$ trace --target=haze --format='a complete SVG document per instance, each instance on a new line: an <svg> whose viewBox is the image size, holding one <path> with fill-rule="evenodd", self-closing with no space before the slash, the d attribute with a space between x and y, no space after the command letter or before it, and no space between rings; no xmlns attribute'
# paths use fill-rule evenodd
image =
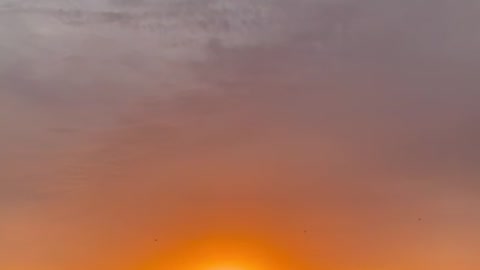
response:
<svg viewBox="0 0 480 270"><path fill-rule="evenodd" d="M142 265L161 259L176 245L192 239L239 238L244 235L280 248L300 264L293 269L320 269L467 270L480 269L480 76L480 3L474 0L161 0L0 0L0 270L75 270L142 269Z"/></svg>

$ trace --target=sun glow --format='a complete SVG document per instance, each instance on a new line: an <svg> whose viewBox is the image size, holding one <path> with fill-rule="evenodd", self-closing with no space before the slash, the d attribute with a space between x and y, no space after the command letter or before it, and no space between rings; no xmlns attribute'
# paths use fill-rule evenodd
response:
<svg viewBox="0 0 480 270"><path fill-rule="evenodd" d="M215 262L203 264L204 265L200 267L200 270L268 270L264 268L266 267L261 267L258 263L256 264L250 261L224 261L222 262Z"/></svg>
<svg viewBox="0 0 480 270"><path fill-rule="evenodd" d="M218 266L213 266L208 268L207 270L248 270L241 266L224 265L220 265Z"/></svg>
<svg viewBox="0 0 480 270"><path fill-rule="evenodd" d="M250 266L241 264L213 264L215 265L208 266L203 270L262 270L255 267Z"/></svg>
<svg viewBox="0 0 480 270"><path fill-rule="evenodd" d="M159 245L152 258L142 269L149 270L169 269L176 270L273 270L292 269L292 266L299 267L296 269L305 269L296 257L294 252L286 245L277 240L276 235L269 235L269 232L238 232L235 231L223 233L217 230L211 233L206 233L192 234L184 233L182 239Z"/></svg>
<svg viewBox="0 0 480 270"><path fill-rule="evenodd" d="M260 261L259 256L254 256L243 251L237 250L235 255L235 251L230 250L230 252L226 254L222 254L219 251L216 255L208 254L203 254L204 257L197 260L195 267L191 270L268 270L267 265L265 261Z"/></svg>

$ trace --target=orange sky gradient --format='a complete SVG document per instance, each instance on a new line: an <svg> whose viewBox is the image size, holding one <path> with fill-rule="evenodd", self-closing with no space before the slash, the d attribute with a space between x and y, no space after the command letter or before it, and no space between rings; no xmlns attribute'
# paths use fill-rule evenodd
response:
<svg viewBox="0 0 480 270"><path fill-rule="evenodd" d="M477 74L480 66L480 5L468 0L385 1L365 0L258 0L254 1L214 0L97 0L93 1L27 0L0 0L0 134L0 270L425 270L480 270L480 138L480 80Z"/></svg>

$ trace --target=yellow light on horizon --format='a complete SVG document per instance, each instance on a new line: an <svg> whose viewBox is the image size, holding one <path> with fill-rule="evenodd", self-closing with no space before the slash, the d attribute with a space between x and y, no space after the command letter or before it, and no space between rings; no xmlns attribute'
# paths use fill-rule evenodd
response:
<svg viewBox="0 0 480 270"><path fill-rule="evenodd" d="M267 267L266 261L259 261L260 258L256 256L249 256L249 254L245 252L238 250L237 253L231 251L227 254L221 254L221 252L214 255L206 255L202 258L200 258L193 270L268 270L272 268Z"/></svg>
<svg viewBox="0 0 480 270"><path fill-rule="evenodd" d="M209 259L205 259L199 262L198 263L194 270L268 270L262 262L262 264L258 261L251 257L241 256L237 256L239 257L221 258L218 257L214 258L210 257Z"/></svg>
<svg viewBox="0 0 480 270"><path fill-rule="evenodd" d="M257 269L250 267L242 265L223 264L219 264L221 265L215 265L207 267L205 270L257 270Z"/></svg>
<svg viewBox="0 0 480 270"><path fill-rule="evenodd" d="M212 267L207 270L247 270L242 267L238 266L214 266L216 267Z"/></svg>
<svg viewBox="0 0 480 270"><path fill-rule="evenodd" d="M291 269L294 265L301 269L305 269L295 257L295 253L285 248L272 237L266 233L234 233L215 232L197 235L185 235L185 237L172 245L170 251L161 253L161 256L154 256L152 260L142 269L147 270L172 269L173 270L270 270L274 269L278 270Z"/></svg>

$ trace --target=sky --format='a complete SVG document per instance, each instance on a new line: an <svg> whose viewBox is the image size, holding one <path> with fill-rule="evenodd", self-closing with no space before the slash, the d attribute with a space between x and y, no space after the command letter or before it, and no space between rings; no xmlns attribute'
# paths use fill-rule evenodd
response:
<svg viewBox="0 0 480 270"><path fill-rule="evenodd" d="M405 270L471 270L480 268L480 103L480 4L475 0L157 0L0 0L0 269L11 270L145 270L205 270L185 266L212 256L244 256L267 262L264 270L368 270L372 269Z"/></svg>

